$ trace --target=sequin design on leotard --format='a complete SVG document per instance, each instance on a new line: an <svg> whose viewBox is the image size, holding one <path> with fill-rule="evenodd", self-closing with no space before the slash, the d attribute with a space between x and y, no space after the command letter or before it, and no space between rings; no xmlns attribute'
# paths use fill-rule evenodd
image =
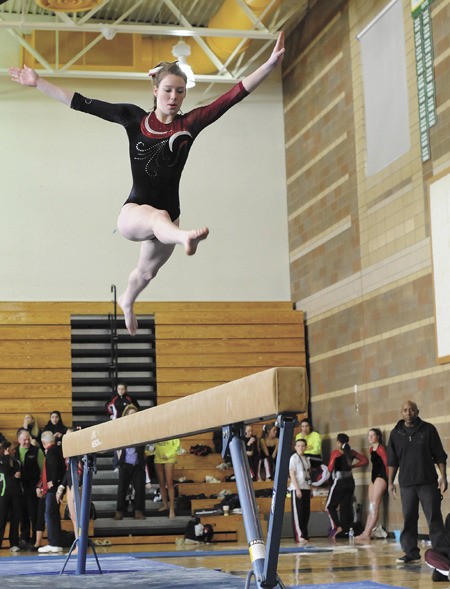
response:
<svg viewBox="0 0 450 589"><path fill-rule="evenodd" d="M125 128L129 142L129 152L133 184L126 203L151 206L168 212L173 221L180 216L179 195L179 185L182 172L194 140L204 128L218 119L230 108L249 94L240 82L226 93L207 106L197 108L185 114L178 114L171 123L165 124L158 120L154 112L146 112L138 106L130 104L113 104L93 99L88 99L75 92L71 105L72 108L121 125Z"/></svg>
<svg viewBox="0 0 450 589"><path fill-rule="evenodd" d="M148 176L155 177L158 175L158 168L164 166L169 167L176 167L180 160L180 151L175 148L175 141L184 137L187 141L188 137L192 141L192 134L187 131L181 131L170 134L170 131L156 131L149 124L150 114L144 118L142 123L149 138L160 140L156 143L147 147L143 141L139 141L136 145L136 151L135 160L145 161L145 171Z"/></svg>

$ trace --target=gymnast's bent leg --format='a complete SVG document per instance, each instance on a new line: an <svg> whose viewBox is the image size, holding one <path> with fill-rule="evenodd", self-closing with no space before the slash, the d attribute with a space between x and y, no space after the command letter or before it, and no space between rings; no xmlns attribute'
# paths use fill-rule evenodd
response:
<svg viewBox="0 0 450 589"><path fill-rule="evenodd" d="M139 294L157 274L159 270L168 260L172 254L176 244L184 244L186 253L194 254L200 241L206 238L209 232L207 228L190 232L179 230L178 221L172 222L167 212L158 210L146 205L125 204L120 214L117 225L119 230L124 237L133 241L142 241L140 256L137 268L131 272L126 291L119 297L118 302L124 314L127 329L131 335L135 335L139 326L133 310L134 302Z"/></svg>
<svg viewBox="0 0 450 589"><path fill-rule="evenodd" d="M187 255L191 255L195 254L199 242L207 238L209 231L206 227L199 229L187 231L179 228L179 220L172 222L168 211L157 209L149 205L140 205L132 203L127 203L122 208L118 219L117 226L121 234L128 239L132 241L142 241L150 239L154 237L163 244L170 245L183 245Z"/></svg>

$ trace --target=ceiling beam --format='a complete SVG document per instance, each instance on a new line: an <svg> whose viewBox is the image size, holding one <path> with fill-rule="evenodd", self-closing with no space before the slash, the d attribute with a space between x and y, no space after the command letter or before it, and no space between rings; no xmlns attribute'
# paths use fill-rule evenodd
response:
<svg viewBox="0 0 450 589"><path fill-rule="evenodd" d="M211 28L187 26L177 26L137 24L120 24L115 26L111 23L99 22L100 23L71 24L67 22L58 22L55 20L8 20L4 14L4 21L0 23L0 29L12 28L19 31L23 29L27 30L74 31L101 32L101 27L107 24L114 26L115 31L118 33L130 34L137 33L149 36L201 37L215 37L238 38L258 40L275 40L278 34L275 32L257 31L253 29L231 29Z"/></svg>
<svg viewBox="0 0 450 589"><path fill-rule="evenodd" d="M223 63L211 49L207 43L201 38L196 35L193 39L216 67L218 72L225 72L229 73L227 69ZM178 11L172 0L164 0L164 4L176 15ZM191 26L188 20L184 16L180 14L179 17L181 22L183 26L189 27Z"/></svg>
<svg viewBox="0 0 450 589"><path fill-rule="evenodd" d="M100 9L106 7L104 6L110 2L110 0L105 0L102 4L97 6L93 8L86 14L78 20L78 24L81 25L83 24L92 18Z"/></svg>
<svg viewBox="0 0 450 589"><path fill-rule="evenodd" d="M44 69L36 69L37 73L48 78L82 78L105 79L130 80L144 81L149 82L149 75L138 72L106 71L76 70L72 69L62 72L53 70L49 71ZM203 83L222 83L233 84L239 80L232 76L220 75L196 75L196 84ZM8 75L8 68L0 68L0 75Z"/></svg>

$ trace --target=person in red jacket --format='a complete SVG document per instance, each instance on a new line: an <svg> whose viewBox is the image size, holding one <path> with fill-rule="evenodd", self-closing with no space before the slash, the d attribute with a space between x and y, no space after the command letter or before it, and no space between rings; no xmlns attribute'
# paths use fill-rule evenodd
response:
<svg viewBox="0 0 450 589"><path fill-rule="evenodd" d="M353 468L364 466L368 465L368 459L363 455L352 449L349 444L349 436L344 433L338 433L336 443L337 447L331 454L328 466L328 470L332 474L333 482L328 497L326 507L330 520L331 526L330 537L346 537L353 522L352 502L355 486L355 484L352 472Z"/></svg>
<svg viewBox="0 0 450 589"><path fill-rule="evenodd" d="M105 407L110 419L115 419L121 417L125 408L129 405L134 405L139 411L140 406L137 400L127 393L127 385L123 383L119 383L117 386L117 393L113 395L111 399L105 404Z"/></svg>
<svg viewBox="0 0 450 589"><path fill-rule="evenodd" d="M61 495L58 496L58 489L63 479L66 468L61 446L58 444L54 435L51 431L43 431L41 439L45 452L45 460L41 480L38 485L37 492L38 497L45 497L45 523L47 528L48 544L37 549L39 553L54 553L61 552L64 546L70 546L76 537L73 533L67 533L62 530L61 525L60 507Z"/></svg>

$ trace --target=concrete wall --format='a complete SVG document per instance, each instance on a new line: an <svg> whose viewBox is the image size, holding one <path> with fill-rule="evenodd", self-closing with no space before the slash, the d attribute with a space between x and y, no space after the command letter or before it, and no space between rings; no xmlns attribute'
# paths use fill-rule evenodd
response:
<svg viewBox="0 0 450 589"><path fill-rule="evenodd" d="M138 245L127 241L114 231L118 213L131 188L126 134L120 127L73 111L36 91L13 84L5 74L0 79L0 169L3 209L0 222L0 236L2 252L2 273L0 300L102 300L109 297L110 284L115 283L120 293L138 259ZM209 226L211 234L196 256L188 259L180 249L139 300L290 300L287 228L282 91L280 75L275 75L246 100L201 134L194 145L183 176L181 187L182 225L188 228ZM150 82L59 79L57 83L92 97L114 102L131 102L149 109L153 103ZM19 52L15 40L5 31L0 31L0 67L19 64ZM211 100L228 89L229 85L217 85L205 96L205 84L190 91L184 105L185 111Z"/></svg>

